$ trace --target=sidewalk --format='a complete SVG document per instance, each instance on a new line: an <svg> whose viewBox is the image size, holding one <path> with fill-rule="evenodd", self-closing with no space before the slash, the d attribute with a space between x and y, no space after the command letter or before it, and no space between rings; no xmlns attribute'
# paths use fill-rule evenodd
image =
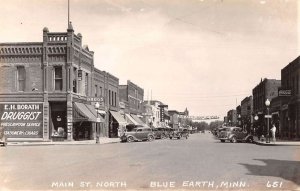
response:
<svg viewBox="0 0 300 191"><path fill-rule="evenodd" d="M96 140L87 140L83 141L69 141L55 142L51 141L37 142L7 142L7 146L37 146L54 145L94 145L96 144ZM105 144L116 143L120 143L120 138L114 138L100 137L100 143L99 145Z"/></svg>
<svg viewBox="0 0 300 191"><path fill-rule="evenodd" d="M270 140L270 143L266 143L265 139L264 141L258 139L258 137L254 136L254 140L253 140L255 144L265 146L300 146L300 141L292 141L278 140L275 142L272 141L272 137Z"/></svg>

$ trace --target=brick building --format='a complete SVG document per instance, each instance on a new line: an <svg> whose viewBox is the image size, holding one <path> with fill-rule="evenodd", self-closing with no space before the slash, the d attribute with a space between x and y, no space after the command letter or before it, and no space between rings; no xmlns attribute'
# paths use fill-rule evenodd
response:
<svg viewBox="0 0 300 191"><path fill-rule="evenodd" d="M49 32L48 28L43 28L43 41L31 43L0 43L0 113L2 117L0 125L5 127L5 132L9 140L66 140L70 140L95 139L96 133L100 133L104 136L108 136L108 128L110 122L109 111L118 111L118 91L119 79L105 72L98 70L94 67L94 52L89 50L88 46L82 46L82 36L80 33L76 35L70 22L66 32ZM101 105L98 116L92 101L100 101ZM95 126L100 123L101 128L101 132Z"/></svg>
<svg viewBox="0 0 300 191"><path fill-rule="evenodd" d="M227 113L227 117L229 127L230 126L235 126L237 123L237 111L235 110L229 110Z"/></svg>
<svg viewBox="0 0 300 191"><path fill-rule="evenodd" d="M265 115L267 114L267 108L265 104L265 102L268 98L271 102L273 100L272 99L278 96L278 89L281 85L281 80L271 79L266 79L266 78L260 82L252 91L253 101L253 115L258 116L258 120L254 122L253 126L256 126L258 132L265 134L266 134L267 128L267 121L264 116Z"/></svg>
<svg viewBox="0 0 300 191"><path fill-rule="evenodd" d="M127 123L135 125L145 125L145 122L142 120L143 116L142 117L143 111L143 107L142 105L144 97L144 90L140 87L129 80L128 80L126 85L119 85L119 100L124 103L125 103L125 117L127 121Z"/></svg>
<svg viewBox="0 0 300 191"><path fill-rule="evenodd" d="M282 134L283 137L294 138L300 138L300 76L300 57L298 57L281 70L281 89L286 90L291 90L291 96L285 96L281 98L281 104L282 104L281 108L280 123Z"/></svg>
<svg viewBox="0 0 300 191"><path fill-rule="evenodd" d="M245 98L241 101L241 124L243 128L244 129L248 131L246 132L251 132L251 126L253 119L253 114L252 116L253 108L253 103L252 96L249 96Z"/></svg>

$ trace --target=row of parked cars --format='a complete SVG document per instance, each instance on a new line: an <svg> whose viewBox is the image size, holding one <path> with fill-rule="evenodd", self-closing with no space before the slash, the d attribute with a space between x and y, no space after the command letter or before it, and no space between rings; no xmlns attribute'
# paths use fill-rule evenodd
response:
<svg viewBox="0 0 300 191"><path fill-rule="evenodd" d="M158 128L152 128L144 126L136 125L132 128L125 128L127 129L120 137L121 141L124 142L143 141L152 141L156 139L161 139L168 138L172 139L174 138L178 139L185 138L187 139L189 136L189 131L185 128L176 129L168 128L162 128L164 127Z"/></svg>
<svg viewBox="0 0 300 191"><path fill-rule="evenodd" d="M223 126L214 130L213 133L221 142L225 142L228 141L232 143L241 142L245 142L252 143L253 141L253 135L249 134L246 130L245 132L241 127L229 127Z"/></svg>

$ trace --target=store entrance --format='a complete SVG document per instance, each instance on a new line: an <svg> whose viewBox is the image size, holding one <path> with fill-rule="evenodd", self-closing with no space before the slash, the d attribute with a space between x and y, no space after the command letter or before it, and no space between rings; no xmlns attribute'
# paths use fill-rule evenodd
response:
<svg viewBox="0 0 300 191"><path fill-rule="evenodd" d="M66 108L67 110L66 102L53 102L51 103L50 104L50 109L51 115L50 113L51 119L51 126L52 126L51 130L51 134L52 136L56 136L63 137L65 140L67 137L67 115Z"/></svg>

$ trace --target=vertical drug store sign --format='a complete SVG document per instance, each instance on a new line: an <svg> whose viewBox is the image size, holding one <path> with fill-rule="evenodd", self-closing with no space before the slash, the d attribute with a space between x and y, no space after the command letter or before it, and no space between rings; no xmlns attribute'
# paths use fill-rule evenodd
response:
<svg viewBox="0 0 300 191"><path fill-rule="evenodd" d="M43 138L43 103L0 103L0 126L4 128L4 135L8 138Z"/></svg>

